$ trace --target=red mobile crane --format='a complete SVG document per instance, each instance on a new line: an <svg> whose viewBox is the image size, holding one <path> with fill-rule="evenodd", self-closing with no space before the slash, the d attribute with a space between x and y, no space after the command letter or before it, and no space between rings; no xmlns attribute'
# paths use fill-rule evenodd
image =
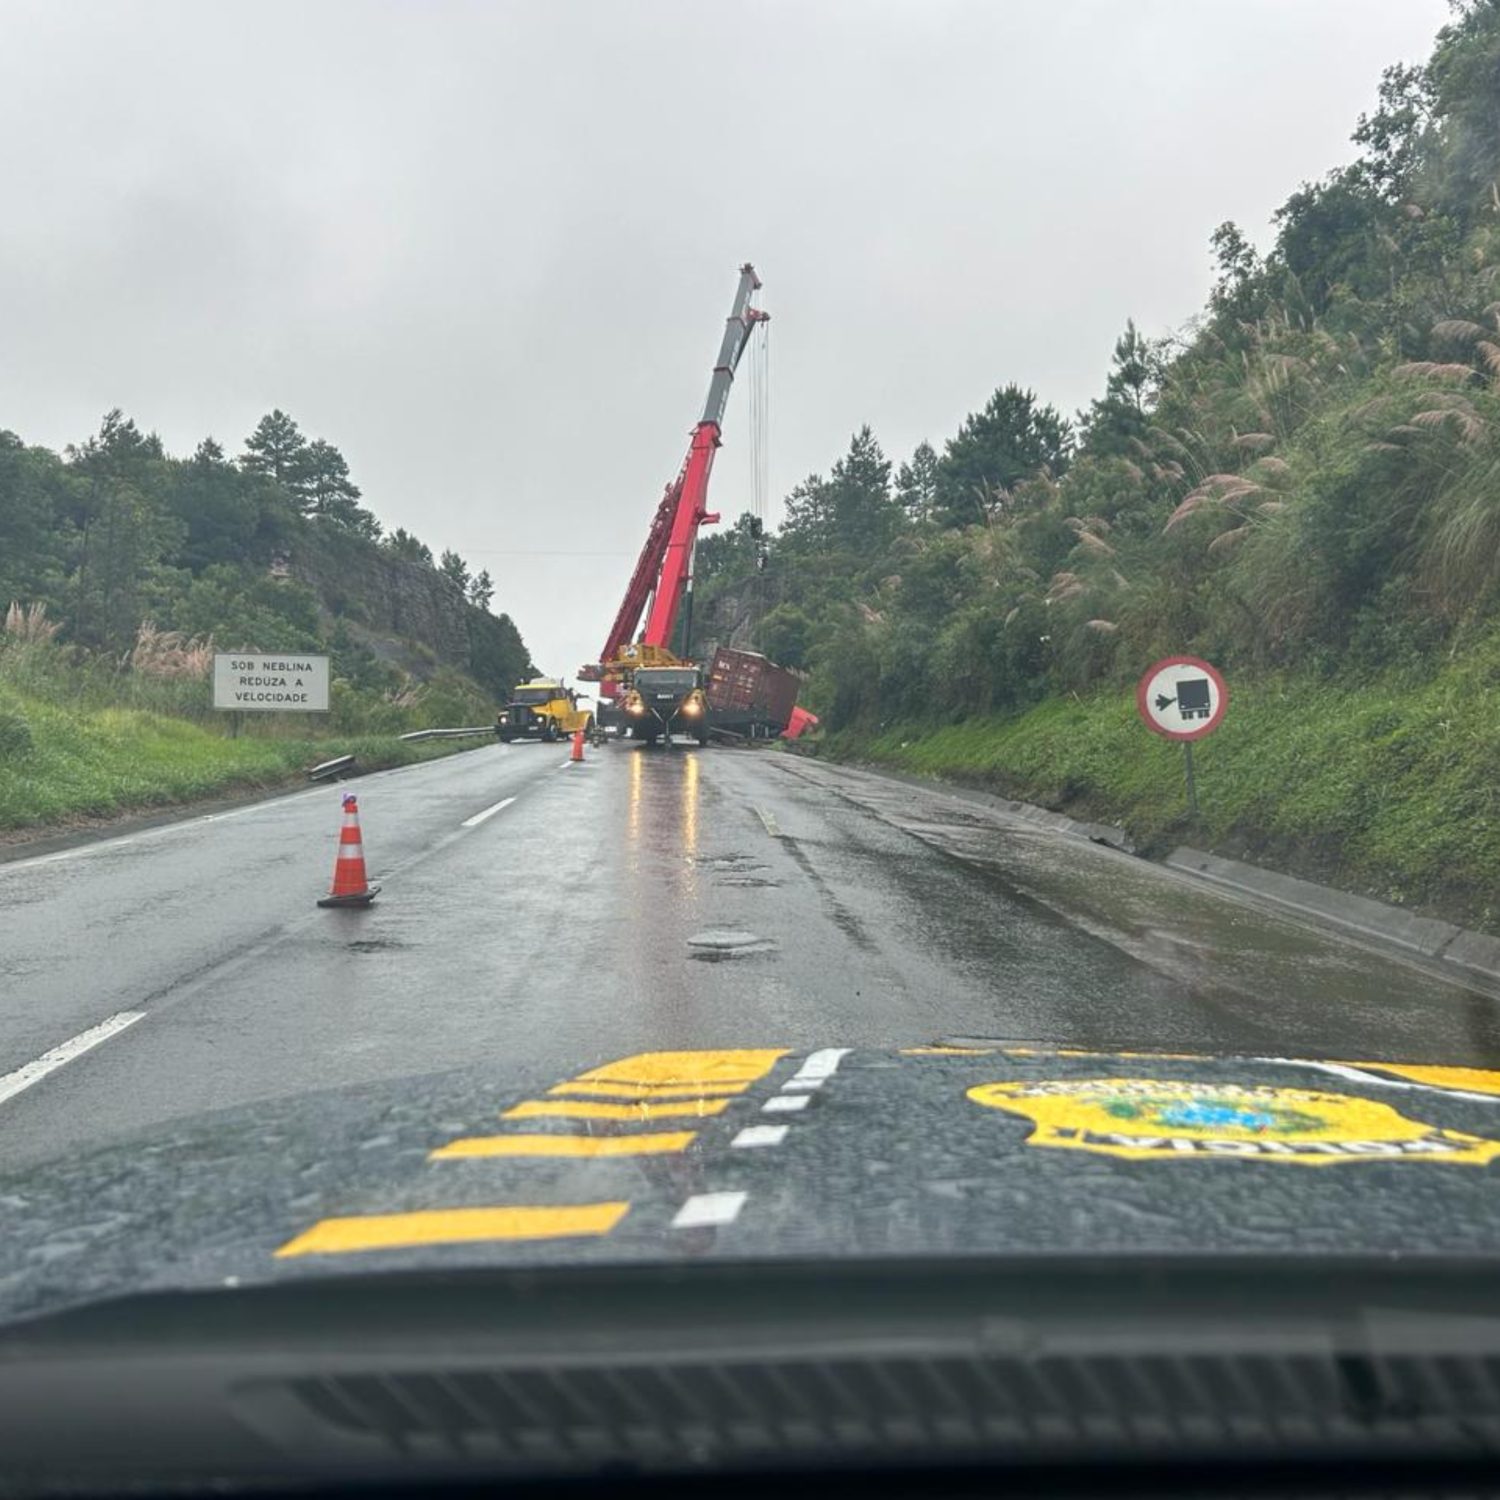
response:
<svg viewBox="0 0 1500 1500"><path fill-rule="evenodd" d="M751 263L741 266L739 281L700 420L694 428L687 457L659 503L621 605L607 635L598 664L582 667L579 678L600 683L601 700L614 700L624 688L626 715L640 721L636 732L649 741L682 726L705 738L703 697L698 669L674 656L669 647L684 598L691 601L693 551L699 526L721 519L706 509L707 490L726 405L736 370L756 324L767 320L769 315L749 304L752 294L762 286ZM638 640L631 640L645 611L647 620ZM601 702L601 717L619 717ZM689 672L695 679L683 689ZM637 671L647 673L637 684Z"/></svg>

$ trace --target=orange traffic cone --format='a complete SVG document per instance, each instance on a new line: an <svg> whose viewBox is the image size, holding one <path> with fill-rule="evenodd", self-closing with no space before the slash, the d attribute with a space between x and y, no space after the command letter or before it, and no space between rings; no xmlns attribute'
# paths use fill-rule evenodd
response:
<svg viewBox="0 0 1500 1500"><path fill-rule="evenodd" d="M584 731L580 728L574 731L572 739L572 748L570 758L570 762L580 762L584 760Z"/></svg>
<svg viewBox="0 0 1500 1500"><path fill-rule="evenodd" d="M320 907L364 907L372 903L380 888L368 883L360 830L356 796L347 793L343 799L344 818L331 891L316 904Z"/></svg>

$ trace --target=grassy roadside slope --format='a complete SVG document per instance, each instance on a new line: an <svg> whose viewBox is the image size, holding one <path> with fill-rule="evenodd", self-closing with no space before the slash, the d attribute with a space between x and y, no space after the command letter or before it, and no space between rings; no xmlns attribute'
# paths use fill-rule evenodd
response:
<svg viewBox="0 0 1500 1500"><path fill-rule="evenodd" d="M0 832L189 801L223 791L275 786L296 776L308 766L340 754L354 753L365 770L405 764L485 743L481 740L405 743L392 734L351 734L317 739L254 737L232 738L192 722L156 712L122 708L68 708L6 691L0 698Z"/></svg>
<svg viewBox="0 0 1500 1500"><path fill-rule="evenodd" d="M850 730L828 738L822 753L947 779L1125 825L1148 853L1161 853L1180 842L1244 858L1348 889L1500 930L1500 643L1490 641L1425 677L1390 674L1347 686L1300 673L1231 683L1231 703L1222 727L1194 748L1201 813L1195 826L1186 818L1182 749L1149 733L1136 716L1133 692L1113 688L1085 698L1052 699L1021 715L971 719L946 725L891 724L872 737Z"/></svg>

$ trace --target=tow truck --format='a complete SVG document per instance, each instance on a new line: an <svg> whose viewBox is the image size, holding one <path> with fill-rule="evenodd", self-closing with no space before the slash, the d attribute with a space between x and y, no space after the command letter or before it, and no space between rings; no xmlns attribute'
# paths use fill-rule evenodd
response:
<svg viewBox="0 0 1500 1500"><path fill-rule="evenodd" d="M599 684L599 718L602 725L619 728L650 744L671 744L673 732L690 733L701 745L707 742L710 725L701 664L676 656L670 648L681 613L687 636L691 622L692 560L699 526L720 521L706 506L708 484L734 375L755 327L770 316L750 303L762 283L750 262L742 267L701 417L692 432L689 450L679 471L662 495L621 605L607 635L598 662L582 667L579 680ZM638 639L633 639L644 613L646 621Z"/></svg>
<svg viewBox="0 0 1500 1500"><path fill-rule="evenodd" d="M520 738L538 738L545 742L553 742L580 729L588 733L591 721L591 712L578 706L578 694L557 679L540 678L517 685L512 691L508 705L497 714L496 735L504 744Z"/></svg>

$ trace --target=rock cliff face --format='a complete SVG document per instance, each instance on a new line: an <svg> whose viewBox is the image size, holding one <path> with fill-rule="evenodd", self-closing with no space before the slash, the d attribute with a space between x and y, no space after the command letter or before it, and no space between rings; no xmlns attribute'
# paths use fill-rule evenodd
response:
<svg viewBox="0 0 1500 1500"><path fill-rule="evenodd" d="M756 634L760 621L776 601L775 592L764 574L712 590L697 607L692 626L691 654L696 658L708 659L718 645L743 650L761 650Z"/></svg>
<svg viewBox="0 0 1500 1500"><path fill-rule="evenodd" d="M493 615L468 603L456 583L429 566L396 556L380 546L343 535L337 541L312 533L299 539L287 562L290 575L314 589L324 609L380 656L420 678L428 678L439 665L450 666L467 673L500 697L515 683L535 673L519 631L507 615Z"/></svg>

